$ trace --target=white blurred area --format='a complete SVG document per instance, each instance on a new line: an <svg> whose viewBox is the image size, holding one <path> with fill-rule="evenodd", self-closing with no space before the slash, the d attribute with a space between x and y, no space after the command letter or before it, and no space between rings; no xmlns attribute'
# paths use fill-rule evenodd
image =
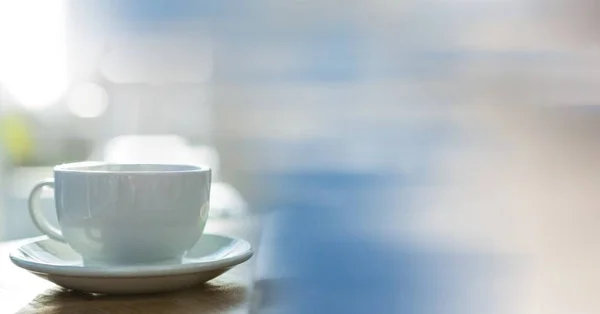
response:
<svg viewBox="0 0 600 314"><path fill-rule="evenodd" d="M10 95L27 108L33 110L46 108L59 100L68 87L69 82L67 70L66 13L66 1L62 0L43 1L29 0L21 1L1 0L0 5L0 81Z"/></svg>
<svg viewBox="0 0 600 314"><path fill-rule="evenodd" d="M65 101L70 112L74 115L81 118L95 118L104 114L109 104L108 94L104 88L96 84L92 83L83 82L74 86L68 94Z"/></svg>

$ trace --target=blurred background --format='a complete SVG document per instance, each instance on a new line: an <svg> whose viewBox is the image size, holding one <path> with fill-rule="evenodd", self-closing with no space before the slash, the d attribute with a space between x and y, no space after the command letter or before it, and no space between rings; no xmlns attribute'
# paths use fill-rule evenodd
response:
<svg viewBox="0 0 600 314"><path fill-rule="evenodd" d="M243 219L254 214L275 217L265 224L268 267L257 269L257 276L276 276L293 271L304 280L295 285L295 301L314 308L298 307L299 314L326 309L338 313L397 313L598 313L600 284L599 207L600 105L600 49L594 0L399 0L343 1L81 0L0 0L0 241L39 235L28 215L25 200L36 181L52 175L52 165L78 161L206 163L214 168L211 216L215 219ZM351 285L372 283L373 297L357 298L340 283L345 276L323 276L344 268L357 275ZM51 193L44 204L50 216L54 209ZM357 300L345 308L331 300ZM396 294L407 289L415 294L403 299ZM269 307L259 302L259 312ZM421 283L407 288L406 282Z"/></svg>

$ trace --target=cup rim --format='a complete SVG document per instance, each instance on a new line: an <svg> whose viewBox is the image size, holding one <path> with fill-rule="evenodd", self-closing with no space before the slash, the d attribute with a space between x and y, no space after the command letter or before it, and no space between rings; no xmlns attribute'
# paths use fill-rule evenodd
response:
<svg viewBox="0 0 600 314"><path fill-rule="evenodd" d="M53 167L54 172L71 173L107 174L125 174L129 175L142 174L170 174L193 173L200 173L209 172L211 169L207 166L195 164L173 163L121 163L97 161L84 161L82 162L66 163ZM157 170L110 170L105 168L95 169L93 168L101 166L144 166L157 167ZM165 169L159 169L163 167Z"/></svg>

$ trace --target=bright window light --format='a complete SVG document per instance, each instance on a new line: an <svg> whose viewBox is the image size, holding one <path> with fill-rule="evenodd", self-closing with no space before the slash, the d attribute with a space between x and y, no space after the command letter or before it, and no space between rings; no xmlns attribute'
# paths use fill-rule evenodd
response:
<svg viewBox="0 0 600 314"><path fill-rule="evenodd" d="M65 0L0 0L0 82L11 96L28 109L42 109L56 102L68 88L66 37L66 7Z"/></svg>

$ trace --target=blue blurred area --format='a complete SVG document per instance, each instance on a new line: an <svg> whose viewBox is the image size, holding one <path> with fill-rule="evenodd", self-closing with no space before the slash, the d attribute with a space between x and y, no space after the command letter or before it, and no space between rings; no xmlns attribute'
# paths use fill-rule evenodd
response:
<svg viewBox="0 0 600 314"><path fill-rule="evenodd" d="M306 172L279 176L277 183L268 186L277 186L277 220L271 227L275 229L271 249L274 253L271 264L285 271L270 270L289 280L279 287L288 293L277 303L282 313L465 313L505 313L494 283L497 278L514 274L517 269L508 257L448 247L431 247L402 236L377 236L375 217L397 213L397 229L405 228L411 220L401 212L426 209L410 207L410 194L402 194L406 203L389 203L390 193L400 193L404 187L412 186L411 182L402 180L402 175L348 172ZM269 277L269 270L264 276Z"/></svg>
<svg viewBox="0 0 600 314"><path fill-rule="evenodd" d="M307 247L311 248L296 256L302 264L298 279L294 280L285 288L290 290L293 296L288 305L291 313L375 313L463 313L467 314L484 313L503 313L498 297L494 292L493 277L511 274L493 264L497 262L490 257L456 253L423 252L418 246L406 247L392 243L367 241L362 237L337 239L330 234L322 234L323 240L313 242ZM480 281L489 281L481 286Z"/></svg>
<svg viewBox="0 0 600 314"><path fill-rule="evenodd" d="M114 21L126 21L128 26L147 26L157 23L177 21L190 19L207 18L222 16L235 13L240 11L247 7L247 2L236 0L217 1L211 0L126 0L119 1L115 0L104 1L88 0L84 0L77 4L87 7L92 7L105 8L105 13L109 15Z"/></svg>

